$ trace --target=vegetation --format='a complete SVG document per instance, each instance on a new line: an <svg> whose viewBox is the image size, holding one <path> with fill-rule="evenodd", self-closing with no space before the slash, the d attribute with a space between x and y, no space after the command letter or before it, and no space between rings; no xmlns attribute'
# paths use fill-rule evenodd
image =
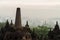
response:
<svg viewBox="0 0 60 40"><path fill-rule="evenodd" d="M33 31L34 29L34 31L38 36L40 40L41 40L46 37L47 39L48 36L47 35L49 31L49 27L45 26L37 26L39 27L35 27L31 30Z"/></svg>
<svg viewBox="0 0 60 40"><path fill-rule="evenodd" d="M0 22L0 29L5 26L5 23L4 22Z"/></svg>

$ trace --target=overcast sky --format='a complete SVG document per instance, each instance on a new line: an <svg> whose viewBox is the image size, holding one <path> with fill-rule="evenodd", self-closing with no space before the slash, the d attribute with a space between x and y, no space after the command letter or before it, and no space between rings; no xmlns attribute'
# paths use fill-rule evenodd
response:
<svg viewBox="0 0 60 40"><path fill-rule="evenodd" d="M44 18L42 19L47 18L60 17L60 1L58 0L0 0L0 16L4 16L2 15L7 16L15 16L16 8L19 7L21 8L21 12L23 16L26 16L29 17L27 16L32 17Z"/></svg>
<svg viewBox="0 0 60 40"><path fill-rule="evenodd" d="M8 17L11 17L12 20L15 16L16 12L16 8L19 7L21 8L21 14L23 19L26 18L27 18L27 20L30 18L34 19L33 18L41 19L45 19L45 20L49 18L60 18L60 0L0 0L0 17L7 17L8 20ZM25 19L25 21L26 21L26 20Z"/></svg>

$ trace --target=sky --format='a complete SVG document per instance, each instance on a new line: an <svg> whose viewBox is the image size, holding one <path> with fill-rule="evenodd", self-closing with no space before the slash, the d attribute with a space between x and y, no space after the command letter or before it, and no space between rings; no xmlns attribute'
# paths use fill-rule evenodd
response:
<svg viewBox="0 0 60 40"><path fill-rule="evenodd" d="M60 10L59 12L60 8L60 1L58 0L1 0L0 3L0 9L1 13L0 11L1 17L2 15L7 16L15 16L15 12L17 7L20 7L21 9L21 14L24 16L28 16L26 17L30 16L28 17L34 17L32 18L36 17L46 19L44 18L49 18L60 17ZM2 12L3 11L5 12ZM5 14L4 15L4 13L5 13ZM56 14L57 14L57 15L56 16ZM44 16L44 17L43 18L43 16Z"/></svg>
<svg viewBox="0 0 60 40"><path fill-rule="evenodd" d="M38 20L47 20L47 19L57 18L60 19L60 0L0 0L0 19L2 19L3 21L6 21L5 19L9 19L10 21L11 19L14 21L15 15L16 14L16 8L19 7L21 8L21 16L22 16L23 23L25 24L26 20L30 21L30 19L35 22L38 19ZM54 20L57 21L57 20ZM40 24L40 23L37 23ZM38 21L38 22L40 22ZM0 20L1 21L1 20ZM59 21L60 22L60 21ZM34 24L34 23L33 23Z"/></svg>

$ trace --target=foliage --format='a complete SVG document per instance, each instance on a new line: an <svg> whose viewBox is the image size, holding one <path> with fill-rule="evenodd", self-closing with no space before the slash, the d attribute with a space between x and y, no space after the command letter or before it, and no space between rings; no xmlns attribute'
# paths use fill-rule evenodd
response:
<svg viewBox="0 0 60 40"><path fill-rule="evenodd" d="M0 29L5 26L5 23L4 22L0 22Z"/></svg>
<svg viewBox="0 0 60 40"><path fill-rule="evenodd" d="M49 31L49 27L45 26L37 26L39 27L34 27L33 29L35 33L36 33L40 40L41 37L47 37L48 31Z"/></svg>

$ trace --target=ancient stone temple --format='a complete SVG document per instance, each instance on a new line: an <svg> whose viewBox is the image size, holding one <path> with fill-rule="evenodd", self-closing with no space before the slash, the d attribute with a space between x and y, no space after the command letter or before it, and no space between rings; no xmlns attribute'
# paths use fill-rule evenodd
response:
<svg viewBox="0 0 60 40"><path fill-rule="evenodd" d="M22 29L20 28L22 28L21 21L21 12L20 8L17 8L16 13L15 23L15 27L18 28Z"/></svg>
<svg viewBox="0 0 60 40"><path fill-rule="evenodd" d="M36 36L34 32L30 30L29 25L27 20L25 27L22 27L21 20L21 11L20 13L21 9L19 8L17 8L16 13L15 24L13 24L12 19L10 25L7 19L6 24L4 28L1 28L0 35L0 40L37 40L38 39L37 36L37 34Z"/></svg>
<svg viewBox="0 0 60 40"><path fill-rule="evenodd" d="M60 40L60 31L58 23L58 21L56 21L56 24L53 30L50 30L48 34L48 39L51 40Z"/></svg>
<svg viewBox="0 0 60 40"><path fill-rule="evenodd" d="M28 22L27 20L25 27L29 28L27 27L29 27Z"/></svg>
<svg viewBox="0 0 60 40"><path fill-rule="evenodd" d="M59 28L58 21L56 21L56 24L54 29L52 30L55 31L59 31Z"/></svg>

